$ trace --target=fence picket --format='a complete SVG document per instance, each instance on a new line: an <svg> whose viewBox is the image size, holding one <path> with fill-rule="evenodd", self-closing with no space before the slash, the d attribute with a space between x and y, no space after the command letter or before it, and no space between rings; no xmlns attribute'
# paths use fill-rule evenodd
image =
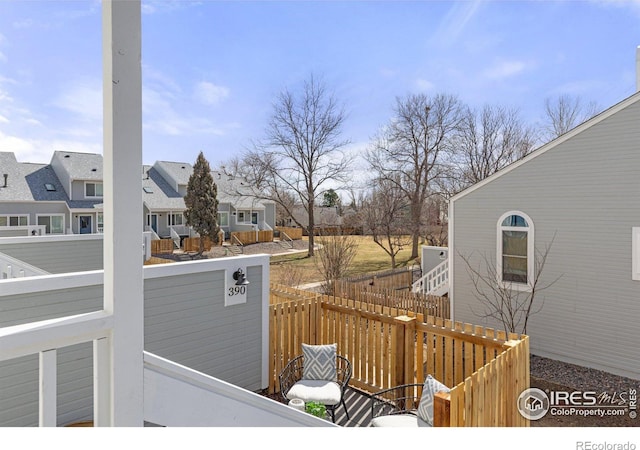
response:
<svg viewBox="0 0 640 450"><path fill-rule="evenodd" d="M387 301L394 306L367 303L358 293L354 299L326 296L273 285L270 297L270 341L269 370L271 375L269 385L270 393L278 390L277 376L288 361L299 353L301 342L318 343L337 342L340 352L346 354L352 362L352 387L372 392L413 380L420 383L428 373L452 388L449 402L450 426L528 426L529 422L517 412L516 399L520 392L529 385L529 343L527 335L505 341L515 336L494 330L415 313L395 306L405 306L396 301Z"/></svg>

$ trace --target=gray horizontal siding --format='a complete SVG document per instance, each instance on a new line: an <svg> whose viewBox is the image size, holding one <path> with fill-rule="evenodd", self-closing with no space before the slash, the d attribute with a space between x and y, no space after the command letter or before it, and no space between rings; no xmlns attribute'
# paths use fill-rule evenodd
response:
<svg viewBox="0 0 640 450"><path fill-rule="evenodd" d="M454 201L453 257L454 311L456 320L478 323L480 305L474 294L465 265L459 254L474 255L475 266L481 263L481 255L486 255L495 263L497 221L501 215L511 210L519 210L531 217L535 227L535 244L542 249L556 236L541 280L543 285L560 276L559 280L547 290L538 294L544 304L541 312L531 317L528 333L531 337L532 352L640 379L640 360L637 356L640 343L637 325L640 320L640 282L631 280L631 228L640 225L640 171L640 105L636 103L496 179ZM497 327L495 321L485 323Z"/></svg>
<svg viewBox="0 0 640 450"><path fill-rule="evenodd" d="M167 277L145 281L145 350L250 390L257 390L261 388L262 308L260 302L261 270L248 268L248 276L252 283L248 285L247 304L224 307L224 271L177 277Z"/></svg>
<svg viewBox="0 0 640 450"><path fill-rule="evenodd" d="M219 271L149 279L145 281L145 350L250 390L261 390L262 357L261 284L261 267L247 267L247 274L252 283L248 287L248 300L246 304L224 307L224 271ZM0 296L0 327L99 310L103 300L102 285L23 295ZM92 344L85 343L58 350L58 424L63 425L93 418ZM0 363L0 426L38 426L38 356L32 355Z"/></svg>
<svg viewBox="0 0 640 450"><path fill-rule="evenodd" d="M69 241L58 241L52 240L48 242L43 240L39 241L37 245L26 245L22 243L3 243L0 248L2 252L13 257L53 274L98 270L103 268L103 242L101 238L75 242ZM64 258L59 257L64 254Z"/></svg>

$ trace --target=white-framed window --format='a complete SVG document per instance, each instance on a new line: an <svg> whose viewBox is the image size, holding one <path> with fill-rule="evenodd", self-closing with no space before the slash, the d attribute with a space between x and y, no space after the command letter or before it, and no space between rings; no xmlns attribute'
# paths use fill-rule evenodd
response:
<svg viewBox="0 0 640 450"><path fill-rule="evenodd" d="M167 214L167 225L170 226L183 225L184 220L183 213L179 212L181 213L171 213Z"/></svg>
<svg viewBox="0 0 640 450"><path fill-rule="evenodd" d="M247 224L251 223L252 224L257 224L258 222L258 212L253 212L249 210L240 210L237 212L237 216L236 223L243 224L241 223Z"/></svg>
<svg viewBox="0 0 640 450"><path fill-rule="evenodd" d="M633 227L632 230L632 279L640 282L640 227Z"/></svg>
<svg viewBox="0 0 640 450"><path fill-rule="evenodd" d="M102 213L98 213L97 216L96 227L97 225L97 232L99 233L103 233L104 231L104 216Z"/></svg>
<svg viewBox="0 0 640 450"><path fill-rule="evenodd" d="M64 234L64 215L37 215L36 219L37 221L37 225L43 225L46 227L45 232L47 234Z"/></svg>
<svg viewBox="0 0 640 450"><path fill-rule="evenodd" d="M0 215L0 226L6 227L9 226L13 227L16 226L27 226L29 223L29 215Z"/></svg>
<svg viewBox="0 0 640 450"><path fill-rule="evenodd" d="M225 211L223 212L218 212L217 217L218 222L219 226L221 226L225 227L229 226L229 213Z"/></svg>
<svg viewBox="0 0 640 450"><path fill-rule="evenodd" d="M103 197L103 183L89 182L85 182L85 197Z"/></svg>
<svg viewBox="0 0 640 450"><path fill-rule="evenodd" d="M522 290L530 289L534 274L534 228L533 223L529 216L519 211L510 211L501 216L497 224L497 262L496 266L498 281L503 286L507 285L513 289Z"/></svg>

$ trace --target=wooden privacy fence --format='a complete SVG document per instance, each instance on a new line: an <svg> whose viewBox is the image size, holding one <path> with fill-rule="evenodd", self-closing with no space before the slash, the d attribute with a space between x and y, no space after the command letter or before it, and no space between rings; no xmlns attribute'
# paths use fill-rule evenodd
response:
<svg viewBox="0 0 640 450"><path fill-rule="evenodd" d="M344 278L340 280L342 286L346 286L351 285L355 286L370 287L382 289L405 290L410 290L414 280L414 273L416 270L409 268L403 269L396 269L379 272L362 276Z"/></svg>
<svg viewBox="0 0 640 450"><path fill-rule="evenodd" d="M450 318L450 305L449 298L419 293L415 293L406 290L402 291L391 289L352 283L341 280L334 283L335 292L337 297L342 297L361 302L376 304L388 307L397 308L401 313L405 314L410 312L446 319Z"/></svg>
<svg viewBox="0 0 640 450"><path fill-rule="evenodd" d="M183 250L186 252L198 252L200 248L199 249L200 243L200 237L188 237L183 239ZM209 237L204 237L204 251L210 251L212 247L212 243ZM218 245L222 245L221 241Z"/></svg>
<svg viewBox="0 0 640 450"><path fill-rule="evenodd" d="M298 240L302 239L303 233L303 232L302 228L286 227L276 227L276 230L286 233L292 240Z"/></svg>
<svg viewBox="0 0 640 450"><path fill-rule="evenodd" d="M529 350L528 337L496 331L491 329L413 313L403 314L396 308L299 291L299 299L288 298L295 295L294 290L273 286L270 310L270 353L269 358L270 392L275 393L278 389L277 376L289 360L301 353L301 343L316 344L337 343L338 352L351 360L353 372L350 385L361 390L372 392L407 383L423 384L425 377L429 374L451 388L450 394L437 399L436 407L440 414L436 424L455 426L528 426L528 421L517 411L517 399L520 393L529 386Z"/></svg>
<svg viewBox="0 0 640 450"><path fill-rule="evenodd" d="M231 232L231 236L237 239L245 245L253 244L261 242L273 242L273 230L263 230L261 231Z"/></svg>
<svg viewBox="0 0 640 450"><path fill-rule="evenodd" d="M174 248L174 243L172 239L157 239L151 241L151 253L153 254L172 253Z"/></svg>

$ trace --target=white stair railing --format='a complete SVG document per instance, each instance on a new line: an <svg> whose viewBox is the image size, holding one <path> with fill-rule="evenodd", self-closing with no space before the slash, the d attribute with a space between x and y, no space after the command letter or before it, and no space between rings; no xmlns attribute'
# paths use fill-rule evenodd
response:
<svg viewBox="0 0 640 450"><path fill-rule="evenodd" d="M420 292L429 295L442 295L448 292L449 280L449 263L447 259L427 273L413 284L412 287L412 292Z"/></svg>
<svg viewBox="0 0 640 450"><path fill-rule="evenodd" d="M150 226L146 226L145 229L145 231L150 232L152 235L152 240L159 240L160 238L159 236L154 229Z"/></svg>
<svg viewBox="0 0 640 450"><path fill-rule="evenodd" d="M170 232L171 238L172 238L175 245L175 247L179 249L181 246L181 239L179 234L175 231L173 227L170 227Z"/></svg>

